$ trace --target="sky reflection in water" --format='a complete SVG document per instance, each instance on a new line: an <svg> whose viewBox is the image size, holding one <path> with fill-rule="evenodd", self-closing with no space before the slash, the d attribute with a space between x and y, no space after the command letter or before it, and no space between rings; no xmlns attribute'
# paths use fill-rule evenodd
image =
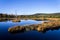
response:
<svg viewBox="0 0 60 40"><path fill-rule="evenodd" d="M60 40L60 29L56 30L52 30L54 31L50 30L44 33L35 31L24 32L22 33L12 34L8 32L8 28L13 26L22 25L20 26L25 25L27 25L30 24L28 25L33 24L37 24L38 22L38 24L43 22L44 21L40 21L30 20L21 20L21 22L11 22L13 21L0 22L0 40L4 40L2 39L9 40L10 39L11 40ZM9 38L9 39L8 39L8 38Z"/></svg>

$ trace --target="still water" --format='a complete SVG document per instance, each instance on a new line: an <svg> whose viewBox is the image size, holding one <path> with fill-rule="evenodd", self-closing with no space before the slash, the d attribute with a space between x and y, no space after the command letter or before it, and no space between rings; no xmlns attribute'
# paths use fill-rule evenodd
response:
<svg viewBox="0 0 60 40"><path fill-rule="evenodd" d="M11 27L21 25L19 26L28 25L37 24L41 23L39 24L43 23L43 21L39 21L31 20L21 20L21 22L16 22L8 21L4 21L0 22L0 40L60 40L60 29L56 30L50 30L43 33L42 32L34 31L23 32L23 33L12 34L8 32L8 28Z"/></svg>

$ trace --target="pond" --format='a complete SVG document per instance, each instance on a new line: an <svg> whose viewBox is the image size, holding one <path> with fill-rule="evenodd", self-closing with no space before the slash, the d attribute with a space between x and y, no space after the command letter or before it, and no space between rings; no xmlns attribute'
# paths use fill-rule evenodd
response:
<svg viewBox="0 0 60 40"><path fill-rule="evenodd" d="M21 22L16 22L8 21L4 21L0 22L0 40L60 40L60 29L55 30L51 30L44 32L39 32L35 30L33 31L24 32L22 33L12 34L8 32L8 28L11 27L20 25L21 26L26 25L39 24L43 23L45 21L41 21L31 20L21 20Z"/></svg>

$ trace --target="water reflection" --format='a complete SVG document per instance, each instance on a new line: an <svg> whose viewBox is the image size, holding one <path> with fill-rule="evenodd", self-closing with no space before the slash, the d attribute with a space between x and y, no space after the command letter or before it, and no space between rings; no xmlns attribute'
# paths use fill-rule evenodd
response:
<svg viewBox="0 0 60 40"><path fill-rule="evenodd" d="M52 31L57 30L57 32L60 28L60 27L55 27L57 28L46 29L43 31L41 32L44 33L45 33L50 30Z"/></svg>
<svg viewBox="0 0 60 40"><path fill-rule="evenodd" d="M1 22L9 21L9 19L0 19L0 23Z"/></svg>
<svg viewBox="0 0 60 40"><path fill-rule="evenodd" d="M24 20L20 22L14 22L10 21L4 22L0 22L0 40L60 40L60 29L58 28L51 29L47 29L42 32L39 32L35 30L25 31L23 31L19 33L13 34L15 33L12 34L8 32L8 28L13 26L20 25L30 24L26 22L28 21ZM34 22L27 20L31 23L34 23L34 25L36 21ZM39 20L38 23L40 23ZM42 22L41 21L41 23L42 23Z"/></svg>

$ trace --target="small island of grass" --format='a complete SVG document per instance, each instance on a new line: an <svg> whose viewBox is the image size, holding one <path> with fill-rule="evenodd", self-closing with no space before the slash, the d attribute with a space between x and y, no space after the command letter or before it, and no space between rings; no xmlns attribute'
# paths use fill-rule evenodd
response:
<svg viewBox="0 0 60 40"><path fill-rule="evenodd" d="M60 28L60 20L59 22L60 19L56 20L52 20L54 19L51 20L47 22L43 22L42 24L37 24L25 26L19 26L13 27L8 29L9 32L13 33L20 32L24 32L22 31L26 32L24 31L36 30L39 32L48 31L46 30L51 30L55 29Z"/></svg>

